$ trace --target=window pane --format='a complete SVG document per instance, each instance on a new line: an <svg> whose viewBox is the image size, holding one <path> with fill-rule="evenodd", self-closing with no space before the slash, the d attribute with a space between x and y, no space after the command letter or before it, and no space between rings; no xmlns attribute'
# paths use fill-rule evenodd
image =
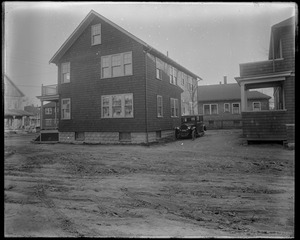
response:
<svg viewBox="0 0 300 240"><path fill-rule="evenodd" d="M132 64L128 64L124 65L125 76L126 75L132 75Z"/></svg>
<svg viewBox="0 0 300 240"><path fill-rule="evenodd" d="M109 107L103 107L103 117L110 117L109 111Z"/></svg>
<svg viewBox="0 0 300 240"><path fill-rule="evenodd" d="M125 117L133 117L133 115L132 106L125 106Z"/></svg>
<svg viewBox="0 0 300 240"><path fill-rule="evenodd" d="M101 42L101 35L97 35L93 36L93 44L100 44Z"/></svg>
<svg viewBox="0 0 300 240"><path fill-rule="evenodd" d="M217 109L217 105L211 105L211 110L212 114L218 114Z"/></svg>
<svg viewBox="0 0 300 240"><path fill-rule="evenodd" d="M204 105L204 113L205 115L209 115L210 113L210 106L208 105Z"/></svg>
<svg viewBox="0 0 300 240"><path fill-rule="evenodd" d="M131 64L132 62L132 54L130 53L125 53L124 56L124 64Z"/></svg>
<svg viewBox="0 0 300 240"><path fill-rule="evenodd" d="M121 64L121 55L116 55L112 56L112 66L120 66Z"/></svg>
<svg viewBox="0 0 300 240"><path fill-rule="evenodd" d="M109 68L102 68L102 77L105 78L110 77L110 73Z"/></svg>
<svg viewBox="0 0 300 240"><path fill-rule="evenodd" d="M110 63L109 65L110 58L108 57L102 57L102 67L109 67Z"/></svg>
<svg viewBox="0 0 300 240"><path fill-rule="evenodd" d="M121 66L113 66L112 69L112 75L113 77L122 76L122 71Z"/></svg>
<svg viewBox="0 0 300 240"><path fill-rule="evenodd" d="M105 106L109 106L109 97L103 97L102 100L102 105Z"/></svg>

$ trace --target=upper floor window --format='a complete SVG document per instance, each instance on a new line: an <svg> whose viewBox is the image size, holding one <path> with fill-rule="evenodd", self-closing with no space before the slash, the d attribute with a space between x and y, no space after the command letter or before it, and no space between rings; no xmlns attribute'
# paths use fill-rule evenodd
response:
<svg viewBox="0 0 300 240"><path fill-rule="evenodd" d="M162 80L162 75L164 67L164 63L158 58L156 58L156 78Z"/></svg>
<svg viewBox="0 0 300 240"><path fill-rule="evenodd" d="M132 118L133 116L133 95L134 94L131 93L127 94L107 95L102 96L102 118Z"/></svg>
<svg viewBox="0 0 300 240"><path fill-rule="evenodd" d="M101 57L101 78L119 77L120 76L132 75L132 52L128 52L124 53L121 53L112 55L104 56Z"/></svg>
<svg viewBox="0 0 300 240"><path fill-rule="evenodd" d="M218 104L204 104L203 107L203 111L204 115L214 115L218 114Z"/></svg>
<svg viewBox="0 0 300 240"><path fill-rule="evenodd" d="M47 115L51 115L52 113L52 108L45 108L45 114Z"/></svg>
<svg viewBox="0 0 300 240"><path fill-rule="evenodd" d="M182 72L182 76L181 81L182 86L184 86L187 80L187 75L186 74Z"/></svg>
<svg viewBox="0 0 300 240"><path fill-rule="evenodd" d="M70 62L65 62L67 63L62 63L61 68L61 83L66 83L70 82Z"/></svg>
<svg viewBox="0 0 300 240"><path fill-rule="evenodd" d="M61 119L71 119L71 102L70 98L64 98L66 99L62 99L61 102L62 103L61 106Z"/></svg>
<svg viewBox="0 0 300 240"><path fill-rule="evenodd" d="M192 77L188 76L187 79L188 77L188 90L192 92L193 90L193 81Z"/></svg>
<svg viewBox="0 0 300 240"><path fill-rule="evenodd" d="M259 102L254 102L252 103L253 105L253 111L260 111L261 109L261 103Z"/></svg>
<svg viewBox="0 0 300 240"><path fill-rule="evenodd" d="M274 51L275 59L278 59L283 58L282 51L282 41L280 38L279 41L277 41L274 47Z"/></svg>
<svg viewBox="0 0 300 240"><path fill-rule="evenodd" d="M158 95L157 96L157 117L163 117L163 100L162 96Z"/></svg>
<svg viewBox="0 0 300 240"><path fill-rule="evenodd" d="M177 85L177 69L173 68L175 67L169 66L169 71L170 83L176 85Z"/></svg>
<svg viewBox="0 0 300 240"><path fill-rule="evenodd" d="M230 104L228 103L224 103L224 110L225 114L226 112L230 112Z"/></svg>
<svg viewBox="0 0 300 240"><path fill-rule="evenodd" d="M171 98L170 100L171 104L171 117L177 117L179 116L179 112L178 99Z"/></svg>
<svg viewBox="0 0 300 240"><path fill-rule="evenodd" d="M240 103L232 103L232 114L240 114Z"/></svg>
<svg viewBox="0 0 300 240"><path fill-rule="evenodd" d="M101 43L101 24L95 24L97 25L92 25L91 28L91 33L92 45L102 44Z"/></svg>

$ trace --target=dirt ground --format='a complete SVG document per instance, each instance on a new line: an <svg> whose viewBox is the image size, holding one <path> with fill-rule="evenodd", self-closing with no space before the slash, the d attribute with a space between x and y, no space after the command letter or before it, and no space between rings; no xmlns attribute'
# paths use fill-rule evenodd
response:
<svg viewBox="0 0 300 240"><path fill-rule="evenodd" d="M6 237L181 237L294 237L294 150L289 150L278 144L267 144L245 145L240 130L220 130L218 131L207 131L206 135L193 141L189 139L147 146L129 145L34 144L29 142L35 137L31 135L5 137L5 173L4 228Z"/></svg>

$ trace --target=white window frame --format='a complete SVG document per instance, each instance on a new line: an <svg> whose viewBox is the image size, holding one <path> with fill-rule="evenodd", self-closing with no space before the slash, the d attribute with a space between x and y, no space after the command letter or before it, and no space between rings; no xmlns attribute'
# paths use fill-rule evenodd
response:
<svg viewBox="0 0 300 240"><path fill-rule="evenodd" d="M182 74L182 80L181 83L183 87L187 81L187 74L183 73Z"/></svg>
<svg viewBox="0 0 300 240"><path fill-rule="evenodd" d="M170 84L177 85L177 74L178 70L174 67L170 65L169 68L169 72Z"/></svg>
<svg viewBox="0 0 300 240"><path fill-rule="evenodd" d="M45 114L47 115L51 115L52 113L52 108L45 108Z"/></svg>
<svg viewBox="0 0 300 240"><path fill-rule="evenodd" d="M101 79L113 78L118 77L134 75L133 74L132 52L122 52L124 53L120 53L111 55L101 56ZM120 74L121 75L114 75L113 72L113 61L112 63L113 57L115 57L118 56L120 57L120 65L117 65L121 67ZM126 66L130 66L130 70L129 73L126 73ZM104 76L104 69L108 69L108 74ZM130 56L129 58L125 58L125 56ZM105 58L107 61L104 62ZM105 66L104 64L105 62Z"/></svg>
<svg viewBox="0 0 300 240"><path fill-rule="evenodd" d="M224 113L230 113L230 103L224 103ZM226 106L228 106L228 110L226 110Z"/></svg>
<svg viewBox="0 0 300 240"><path fill-rule="evenodd" d="M157 95L157 117L163 117L163 97L161 95Z"/></svg>
<svg viewBox="0 0 300 240"><path fill-rule="evenodd" d="M261 111L261 102L252 102L252 107L253 111ZM259 109L255 110L254 106L255 104L259 104Z"/></svg>
<svg viewBox="0 0 300 240"><path fill-rule="evenodd" d="M203 104L203 115L218 115L219 114L218 111L219 113L218 108L218 104L217 103L214 103L210 104ZM212 114L212 105L216 105L217 107L217 113L216 114ZM205 106L209 106L209 114L205 114L205 108L204 110Z"/></svg>
<svg viewBox="0 0 300 240"><path fill-rule="evenodd" d="M240 103L236 102L237 103L232 103L232 110L232 114L241 114L241 108ZM234 104L238 104L239 106L239 113L234 113L234 105L233 107Z"/></svg>
<svg viewBox="0 0 300 240"><path fill-rule="evenodd" d="M107 119L114 118L134 118L134 104L133 93L126 93L124 94L101 95L101 118ZM113 96L120 97L121 103L121 114L118 116L114 116L113 113ZM131 96L132 104L127 104L126 106L125 96L129 96L127 95ZM126 107L131 107L131 110L132 114L128 116L126 116ZM108 98L108 105L104 105L102 101L106 98ZM108 116L105 116L104 113L104 107L107 108L108 108Z"/></svg>
<svg viewBox="0 0 300 240"><path fill-rule="evenodd" d="M156 62L156 78L160 80L162 80L162 76L164 67L164 62L158 58L157 57L155 58Z"/></svg>
<svg viewBox="0 0 300 240"><path fill-rule="evenodd" d="M101 44L102 41L101 37L102 39L101 32L101 25L100 23L98 24L92 25L91 28L91 44L92 46L96 45ZM96 37L99 36L100 38L100 42L96 42L94 41L94 37ZM100 29L98 33L98 30L95 34L95 32L97 29L98 28Z"/></svg>
<svg viewBox="0 0 300 240"><path fill-rule="evenodd" d="M171 115L171 117L179 117L179 108L178 99L172 98L170 98ZM173 110L174 108L174 112Z"/></svg>
<svg viewBox="0 0 300 240"><path fill-rule="evenodd" d="M71 119L71 98L64 98L62 99L61 100L61 118L62 120L66 120ZM68 117L64 117L64 110L67 110L63 107L67 104L63 104L63 102L66 100L70 101L69 102L69 115Z"/></svg>
<svg viewBox="0 0 300 240"><path fill-rule="evenodd" d="M69 83L71 79L70 76L70 62L65 62L61 64L61 84L68 83ZM66 81L64 77L64 76L66 75Z"/></svg>

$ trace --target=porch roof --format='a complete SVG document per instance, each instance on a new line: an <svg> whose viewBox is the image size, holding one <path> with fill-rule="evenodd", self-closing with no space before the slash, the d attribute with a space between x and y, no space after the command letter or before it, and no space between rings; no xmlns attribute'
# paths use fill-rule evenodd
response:
<svg viewBox="0 0 300 240"><path fill-rule="evenodd" d="M33 116L34 114L23 110L15 109L5 109L5 114L4 112L5 117L12 116L10 117L17 116Z"/></svg>

